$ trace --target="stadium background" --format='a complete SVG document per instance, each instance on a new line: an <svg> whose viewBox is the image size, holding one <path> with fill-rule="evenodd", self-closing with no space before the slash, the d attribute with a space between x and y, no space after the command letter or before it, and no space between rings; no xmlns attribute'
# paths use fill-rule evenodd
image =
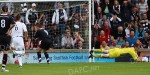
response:
<svg viewBox="0 0 150 75"><path fill-rule="evenodd" d="M77 56L77 58L81 56L85 56L85 60L81 61L80 58L76 60L72 61L73 62L88 62L88 49L89 51L91 47L95 47L93 46L94 44L92 40L92 44L89 41L91 37L89 37L89 26L92 26L92 28L93 28L94 24L95 26L93 19L91 25L89 23L89 18L91 18L94 16L90 17L88 16L89 14L89 10L88 1L79 1L81 2L73 1L74 2L65 1L60 3L64 4L64 7L67 12L68 18L74 13L81 14L81 16L80 18L80 15L76 16L79 18L79 29L78 31L81 35L85 41L83 43L83 49L78 50L77 48L67 49L61 48L61 46L60 41L62 37L59 33L57 40L54 36L52 40L55 41L56 41L57 45L59 42L59 45L53 48L56 50L50 52L54 53L53 55L57 54L56 55L60 53L60 59L61 57L61 53L72 53L72 55L77 55L74 53L78 53ZM39 17L43 11L46 16L46 22L45 29L49 31L51 30L49 29L53 29L54 24L53 26L51 23L53 12L54 14L55 4L57 2L26 2L27 9L31 8L31 4L34 3L36 3L36 9ZM21 13L23 15L25 14L22 11L23 8L25 8L20 5L24 3L25 2L16 2L14 3L11 2L7 3L1 3L1 6L6 4L7 5L11 8L9 9L14 11L10 12L13 15L15 15L15 13ZM27 54L27 57L30 52L31 52L33 52L33 56L31 53L31 56L32 60L34 55L35 57L36 55L34 53L36 52L36 48L37 46L38 48L38 42L30 42L30 41L28 42L36 45L36 47L34 47L32 45L26 48L28 50L26 54ZM69 27L71 32L72 38L73 36L74 29L73 24L74 26L74 20L70 20L72 21L69 21L65 24L69 25ZM35 32L36 31L32 30L32 25L27 25L28 31L29 29L29 34L30 38L34 39L33 37ZM115 59L98 58L100 59L96 59L96 61L101 62L115 62ZM127 57L127 60L120 58L122 59L118 61L130 61L130 58ZM65 5L67 3L69 3L69 8L66 8ZM93 0L92 3L92 9L93 11L94 4ZM38 60L34 61L30 61L29 63L34 63ZM10 62L10 63L14 63L15 59ZM84 20L82 20L81 21L81 17L84 18ZM50 32L50 37L53 33ZM56 61L59 62L66 62L64 61ZM94 14L92 10L92 15L94 15ZM145 55L149 56L149 54L147 51L148 54ZM93 32L95 31L92 29L92 33ZM10 58L11 56L13 54L10 54ZM92 39L93 41L93 37L92 35ZM69 56L70 55L66 56L69 57ZM51 57L55 57L53 56L51 56ZM26 23L25 21L24 23ZM91 45L89 45L90 43Z"/></svg>
<svg viewBox="0 0 150 75"><path fill-rule="evenodd" d="M15 64L8 64L7 68L11 71L7 73L0 72L0 75L94 75L92 74L97 75L101 74L108 75L148 75L150 70L149 63L145 63L141 62L142 63L135 62L119 63L115 62L117 63L60 63L42 64L24 64L23 68L22 69L18 68L18 64L14 65ZM55 51L51 51L49 52L56 53L57 53L61 55L61 53L67 53L67 52L72 53L71 56L76 53L79 53L80 56L84 56L84 53L88 53L88 49L81 49L83 50L75 49L69 49L71 50L65 49L56 49ZM27 55L31 53L31 54L37 51L35 50L27 50L26 56ZM150 51L148 49L144 50L143 49L140 51L146 51L146 53ZM88 58L88 54L86 54L86 59L88 62L87 56ZM82 61L80 60L75 60L75 62ZM10 52L9 56L11 57L12 55ZM8 0L1 0L2 1L8 1ZM28 0L21 0L24 1L30 1ZM38 1L36 0L32 0L32 2L34 1ZM14 1L13 0L9 0L10 1ZM79 3L81 2L77 2L77 4ZM35 62L39 62L37 61L35 60ZM17 0L15 0L15 1L19 1ZM17 5L20 6L20 4ZM91 48L90 46L89 50ZM41 0L44 1L46 0ZM63 1L65 0L61 0ZM89 11L91 11L90 9ZM91 17L90 15L89 17ZM94 25L93 23L92 25ZM90 29L89 31L91 31ZM67 55L69 54L65 54ZM43 57L42 59L44 59ZM20 7L19 8L20 10ZM26 59L25 60L26 62Z"/></svg>

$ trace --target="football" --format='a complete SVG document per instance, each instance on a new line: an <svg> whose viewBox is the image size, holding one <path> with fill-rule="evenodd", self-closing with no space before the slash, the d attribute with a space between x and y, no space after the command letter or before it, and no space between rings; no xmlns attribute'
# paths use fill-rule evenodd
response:
<svg viewBox="0 0 150 75"><path fill-rule="evenodd" d="M144 62L148 62L148 57L142 57L142 61Z"/></svg>

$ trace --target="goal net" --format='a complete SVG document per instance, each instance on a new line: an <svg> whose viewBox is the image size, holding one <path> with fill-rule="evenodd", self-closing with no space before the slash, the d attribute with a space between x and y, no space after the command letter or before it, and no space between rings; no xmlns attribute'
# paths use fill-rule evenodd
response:
<svg viewBox="0 0 150 75"><path fill-rule="evenodd" d="M37 49L35 48L39 47L39 40L35 40L34 36L36 32L36 23L38 23L42 24L43 28L45 28L48 32L50 37L53 44L54 49L88 49L89 47L89 28L88 30L89 26L89 14L88 5L89 7L88 1L84 0L72 1L68 0L64 1L48 1L50 0L44 1L46 0L36 2L27 0L27 2L21 2L18 0L15 2L10 2L6 0L6 3L5 1L0 3L0 7L4 6L2 5L7 5L9 9L9 14L15 17L16 14L20 13L22 16L22 23L23 21L26 25L28 30L29 37L28 40L25 44L26 49ZM31 10L35 8L35 12Z"/></svg>

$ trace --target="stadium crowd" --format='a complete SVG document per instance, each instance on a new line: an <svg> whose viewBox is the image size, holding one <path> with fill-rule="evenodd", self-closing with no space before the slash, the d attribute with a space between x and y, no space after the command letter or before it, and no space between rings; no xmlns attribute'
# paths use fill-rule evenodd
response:
<svg viewBox="0 0 150 75"><path fill-rule="evenodd" d="M22 18L22 22L24 22L27 26L28 33L29 35L28 40L25 44L25 48L27 49L36 50L40 43L40 41L34 38L36 30L36 24L39 23L43 25L43 29L44 27L48 32L51 39L52 40L54 49L87 49L88 47L88 7L87 2L82 2L78 3L74 2L71 3L66 1L67 2L45 2L27 3L10 3L13 5L9 6L15 8L11 10L15 11L11 14L15 17L15 12L21 12ZM19 6L21 7L16 7L15 5Z"/></svg>
<svg viewBox="0 0 150 75"><path fill-rule="evenodd" d="M131 47L135 45L136 43L141 45L141 48L150 48L150 0L92 0L94 5L94 25L92 25L92 47L95 47L96 49L101 48L105 48L122 47Z"/></svg>

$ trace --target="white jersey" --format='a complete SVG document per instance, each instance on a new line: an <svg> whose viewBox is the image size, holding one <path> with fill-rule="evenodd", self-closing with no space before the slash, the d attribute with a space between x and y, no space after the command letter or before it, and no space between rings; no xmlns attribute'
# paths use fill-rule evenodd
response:
<svg viewBox="0 0 150 75"><path fill-rule="evenodd" d="M24 23L20 22L16 22L16 25L12 28L11 35L13 37L23 37L23 32L26 32L27 30L26 25Z"/></svg>

